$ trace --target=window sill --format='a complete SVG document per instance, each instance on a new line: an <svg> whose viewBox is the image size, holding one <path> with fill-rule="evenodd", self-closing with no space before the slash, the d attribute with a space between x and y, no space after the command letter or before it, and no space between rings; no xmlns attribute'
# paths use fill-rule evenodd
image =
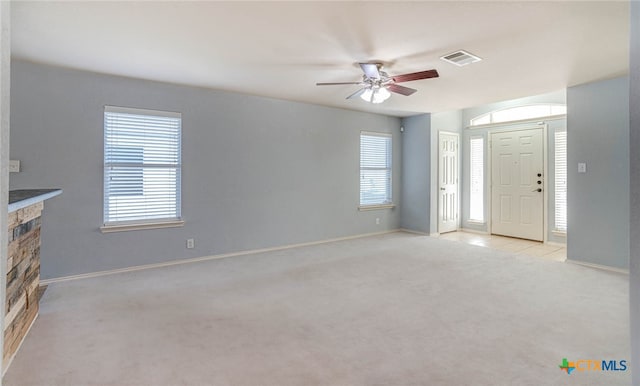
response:
<svg viewBox="0 0 640 386"><path fill-rule="evenodd" d="M372 205L360 206L359 205L358 210L361 211L379 210L386 209L391 209L395 208L395 204L380 204L376 205Z"/></svg>
<svg viewBox="0 0 640 386"><path fill-rule="evenodd" d="M182 220L171 220L173 221L168 221L148 223L133 223L127 224L109 225L105 225L99 228L102 233L109 233L130 231L152 229L168 228L177 227L182 227L186 223Z"/></svg>
<svg viewBox="0 0 640 386"><path fill-rule="evenodd" d="M486 225L486 223L485 221L477 220L472 220L470 219L466 221L470 224L479 225Z"/></svg>
<svg viewBox="0 0 640 386"><path fill-rule="evenodd" d="M552 230L552 234L556 235L557 236L565 237L567 236L567 232L565 231L556 230Z"/></svg>

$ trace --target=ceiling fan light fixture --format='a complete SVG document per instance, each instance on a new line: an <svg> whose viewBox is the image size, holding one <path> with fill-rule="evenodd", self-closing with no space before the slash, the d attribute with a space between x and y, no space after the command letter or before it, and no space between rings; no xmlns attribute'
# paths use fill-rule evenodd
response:
<svg viewBox="0 0 640 386"><path fill-rule="evenodd" d="M374 96L374 103L381 103L386 100L391 96L391 94L385 87L378 89Z"/></svg>
<svg viewBox="0 0 640 386"><path fill-rule="evenodd" d="M363 87L345 98L347 99L357 98L359 95L363 101L376 104L382 103L390 97L392 93L408 96L419 90L396 84L400 83L440 77L436 69L403 74L403 75L390 76L384 71L382 71L382 63L358 63L364 73L360 82L344 82L316 83L317 86L336 85L358 85Z"/></svg>
<svg viewBox="0 0 640 386"><path fill-rule="evenodd" d="M365 90L360 96L364 101L373 103L378 104L383 102L388 99L391 95L389 91L386 88L383 87L379 88L370 88Z"/></svg>
<svg viewBox="0 0 640 386"><path fill-rule="evenodd" d="M370 102L372 101L373 90L370 88L368 88L360 95L361 99L365 101Z"/></svg>

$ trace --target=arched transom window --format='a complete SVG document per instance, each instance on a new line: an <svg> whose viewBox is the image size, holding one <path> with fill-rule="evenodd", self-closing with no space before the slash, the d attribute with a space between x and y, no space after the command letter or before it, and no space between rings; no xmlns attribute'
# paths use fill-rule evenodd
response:
<svg viewBox="0 0 640 386"><path fill-rule="evenodd" d="M535 104L533 105L528 105L508 108L487 113L471 119L470 126L477 126L482 125L524 120L533 119L566 114L566 105L554 104Z"/></svg>

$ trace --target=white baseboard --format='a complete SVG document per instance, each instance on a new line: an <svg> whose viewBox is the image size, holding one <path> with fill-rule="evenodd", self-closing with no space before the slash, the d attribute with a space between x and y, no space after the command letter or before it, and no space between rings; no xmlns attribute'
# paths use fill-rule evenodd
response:
<svg viewBox="0 0 640 386"><path fill-rule="evenodd" d="M613 267L597 264L579 261L570 259L567 259L564 261L573 264L584 266L591 268L622 274L626 274L627 275L629 274L629 270L620 268Z"/></svg>
<svg viewBox="0 0 640 386"><path fill-rule="evenodd" d="M369 233L322 240L274 247L241 251L215 255L187 259L173 260L160 263L141 265L118 269L94 272L49 279L40 280L41 285L84 279L129 272L165 267L183 264L187 264L218 259L283 250L294 248L318 245L328 243L355 239L394 233L401 231L400 229L394 229L385 231Z"/></svg>
<svg viewBox="0 0 640 386"><path fill-rule="evenodd" d="M429 236L431 235L425 232L421 232L408 229L404 228L400 228L399 231L401 232L413 234L424 236Z"/></svg>
<svg viewBox="0 0 640 386"><path fill-rule="evenodd" d="M490 235L490 233L486 231L484 231L468 228L461 228L460 231L471 233L487 235Z"/></svg>

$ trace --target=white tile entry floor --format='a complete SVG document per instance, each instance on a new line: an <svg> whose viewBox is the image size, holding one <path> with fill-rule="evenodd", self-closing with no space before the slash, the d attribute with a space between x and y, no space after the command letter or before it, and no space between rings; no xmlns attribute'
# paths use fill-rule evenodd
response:
<svg viewBox="0 0 640 386"><path fill-rule="evenodd" d="M562 246L546 244L535 241L496 235L482 234L460 231L441 234L439 238L445 240L456 241L472 245L480 246L503 251L542 258L555 261L566 261L566 247Z"/></svg>

